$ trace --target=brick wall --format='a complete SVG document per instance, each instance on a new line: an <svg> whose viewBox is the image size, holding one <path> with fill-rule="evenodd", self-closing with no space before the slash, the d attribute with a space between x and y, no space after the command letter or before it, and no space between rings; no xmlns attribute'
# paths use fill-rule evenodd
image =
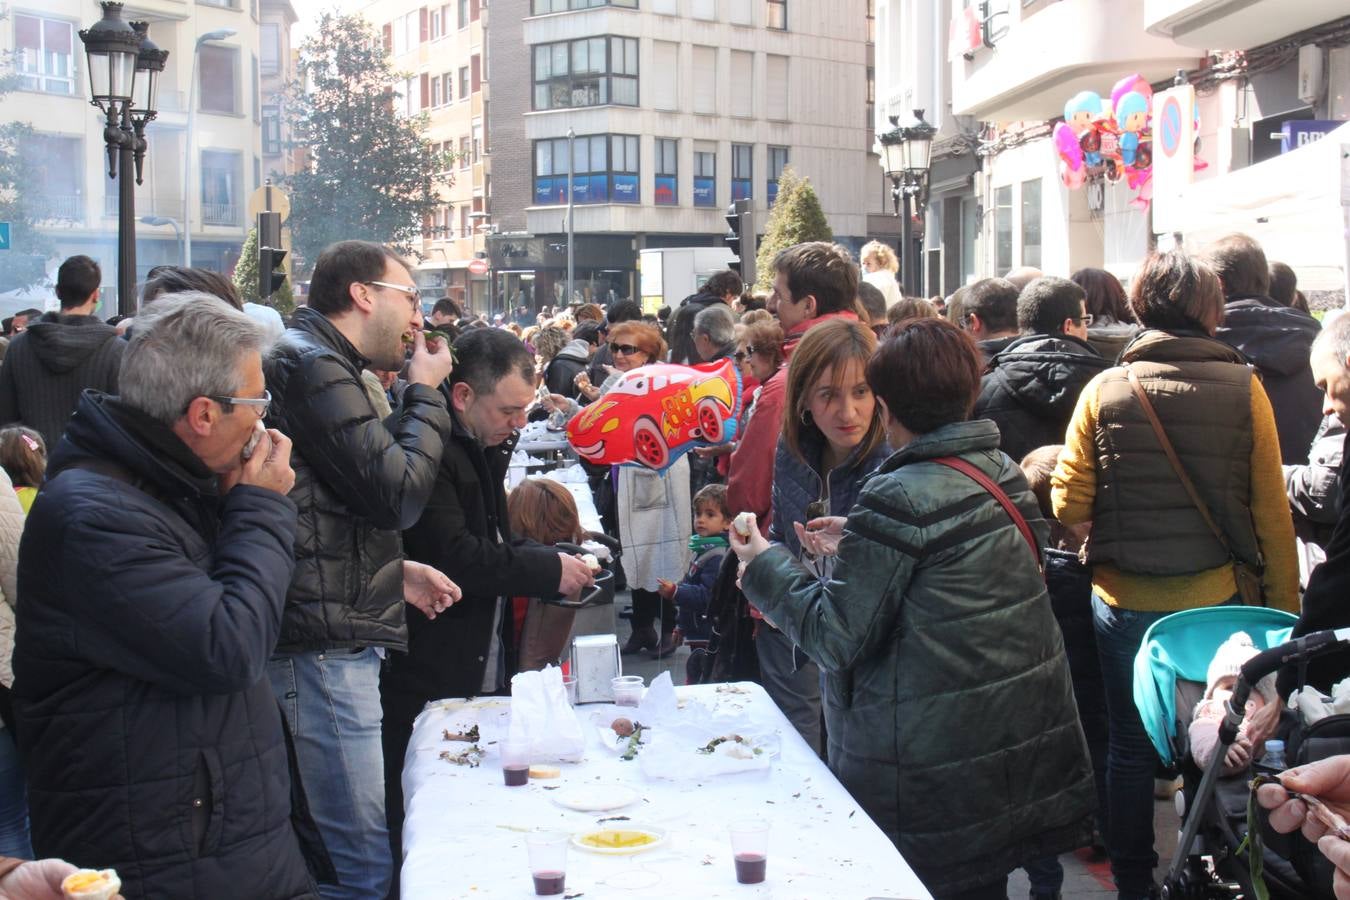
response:
<svg viewBox="0 0 1350 900"><path fill-rule="evenodd" d="M489 10L487 37L491 81L488 130L491 150L493 175L491 215L493 224L502 232L526 231L525 210L532 198L532 164L530 143L526 138L524 113L531 110L531 70L529 49L524 45L522 21L529 11L529 0L493 0Z"/></svg>

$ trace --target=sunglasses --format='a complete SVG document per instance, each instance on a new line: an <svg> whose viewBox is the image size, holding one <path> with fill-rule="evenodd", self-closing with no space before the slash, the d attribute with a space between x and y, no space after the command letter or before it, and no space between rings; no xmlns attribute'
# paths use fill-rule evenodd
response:
<svg viewBox="0 0 1350 900"><path fill-rule="evenodd" d="M622 355L627 356L645 352L641 348L628 344L610 343L609 347L611 354L615 356Z"/></svg>

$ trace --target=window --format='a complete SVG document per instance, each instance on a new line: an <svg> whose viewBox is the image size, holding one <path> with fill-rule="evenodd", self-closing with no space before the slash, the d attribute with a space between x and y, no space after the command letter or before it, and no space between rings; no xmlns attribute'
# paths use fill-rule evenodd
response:
<svg viewBox="0 0 1350 900"><path fill-rule="evenodd" d="M418 46L421 31L420 10L415 10L405 15L394 18L392 25L392 55L400 55Z"/></svg>
<svg viewBox="0 0 1350 900"><path fill-rule="evenodd" d="M787 30L787 0L766 0L766 24L769 29Z"/></svg>
<svg viewBox="0 0 1350 900"><path fill-rule="evenodd" d="M251 68L252 88L250 105L252 110L253 119L255 123L260 123L260 109L261 101L260 78L260 64L257 56L251 54Z"/></svg>
<svg viewBox="0 0 1350 900"><path fill-rule="evenodd" d="M874 129L876 121L875 108L876 86L875 67L869 66L866 70L867 81L866 85L865 128Z"/></svg>
<svg viewBox="0 0 1350 900"><path fill-rule="evenodd" d="M237 0L197 0L198 4L209 6L228 9L239 9Z"/></svg>
<svg viewBox="0 0 1350 900"><path fill-rule="evenodd" d="M260 72L265 75L277 75L280 71L281 52L280 27L274 23L262 23L260 27Z"/></svg>
<svg viewBox="0 0 1350 900"><path fill-rule="evenodd" d="M442 80L440 76L435 76L430 79L430 105L433 107L438 107L442 105Z"/></svg>
<svg viewBox="0 0 1350 900"><path fill-rule="evenodd" d="M769 176L767 182L767 201L771 207L775 201L778 193L779 180L783 170L789 162L789 152L787 147L769 146L768 151L768 162Z"/></svg>
<svg viewBox="0 0 1350 900"><path fill-rule="evenodd" d="M262 107L262 127L261 131L262 147L262 153L269 156L278 155L282 152L281 141L281 119L279 105L267 105Z"/></svg>
<svg viewBox="0 0 1350 900"><path fill-rule="evenodd" d="M777 121L787 121L789 117L788 109L789 67L788 56L769 54L766 59L765 118Z"/></svg>
<svg viewBox="0 0 1350 900"><path fill-rule="evenodd" d="M714 0L692 0L691 13L692 18L698 19L711 20L715 19L716 5Z"/></svg>
<svg viewBox="0 0 1350 900"><path fill-rule="evenodd" d="M753 5L752 0L732 0L729 19L732 24L741 25L753 25Z"/></svg>
<svg viewBox="0 0 1350 900"><path fill-rule="evenodd" d="M14 14L15 63L21 89L68 95L75 94L74 26L71 22L22 14Z"/></svg>
<svg viewBox="0 0 1350 900"><path fill-rule="evenodd" d="M754 77L754 54L750 52L732 50L730 56L730 115L740 117L753 117L754 113L753 105L755 92Z"/></svg>
<svg viewBox="0 0 1350 900"><path fill-rule="evenodd" d="M716 151L710 144L707 149L696 148L694 154L693 198L695 207L717 207L716 186Z"/></svg>
<svg viewBox="0 0 1350 900"><path fill-rule="evenodd" d="M1021 237L1022 265L1040 268L1042 255L1042 229L1041 225L1042 187L1041 179L1034 179L1023 182L1021 186Z"/></svg>
<svg viewBox="0 0 1350 900"><path fill-rule="evenodd" d="M470 98L470 71L468 66L458 68L458 95L461 102Z"/></svg>
<svg viewBox="0 0 1350 900"><path fill-rule="evenodd" d="M602 105L611 103L636 106L638 101L638 42L635 38L593 37L566 42L533 46L534 82L534 109L541 110Z"/></svg>
<svg viewBox="0 0 1350 900"><path fill-rule="evenodd" d="M656 205L679 205L678 186L678 140L657 138L655 142L655 164L654 201Z"/></svg>
<svg viewBox="0 0 1350 900"><path fill-rule="evenodd" d="M232 114L239 112L236 79L238 51L233 48L205 45L200 48L199 71L199 111Z"/></svg>
<svg viewBox="0 0 1350 900"><path fill-rule="evenodd" d="M674 16L678 15L678 5L677 0L652 0L649 7L651 11L658 14Z"/></svg>
<svg viewBox="0 0 1350 900"><path fill-rule="evenodd" d="M241 153L229 151L204 150L200 153L202 221L204 225L237 225L239 221L240 203L242 195Z"/></svg>
<svg viewBox="0 0 1350 900"><path fill-rule="evenodd" d="M867 43L875 43L876 39L876 0L866 0L866 11L867 39Z"/></svg>
<svg viewBox="0 0 1350 900"><path fill-rule="evenodd" d="M630 8L638 8L638 0L532 0L531 15L542 15L550 13L584 9L607 6Z"/></svg>
<svg viewBox="0 0 1350 900"><path fill-rule="evenodd" d="M432 8L429 14L429 40L436 40L445 34L441 8Z"/></svg>
<svg viewBox="0 0 1350 900"><path fill-rule="evenodd" d="M649 100L653 108L663 110L676 110L678 106L678 86L679 81L678 44L674 42L653 41L653 50L652 67L656 77L649 79L648 92Z"/></svg>
<svg viewBox="0 0 1350 900"><path fill-rule="evenodd" d="M732 200L749 199L752 195L753 159L753 146L746 144L732 144Z"/></svg>
<svg viewBox="0 0 1350 900"><path fill-rule="evenodd" d="M469 23L469 4L470 0L458 0L458 28L463 29L467 27Z"/></svg>
<svg viewBox="0 0 1350 900"><path fill-rule="evenodd" d="M453 100L453 91L454 75L450 72L446 72L440 78L442 85L442 103L449 105Z"/></svg>
<svg viewBox="0 0 1350 900"><path fill-rule="evenodd" d="M692 50L693 86L693 112L697 113L716 114L717 74L717 49L709 46L694 46Z"/></svg>
<svg viewBox="0 0 1350 900"><path fill-rule="evenodd" d="M999 272L1008 272L1013 266L1013 249L1012 244L1013 226L1012 189L1010 185L995 189L996 218L995 222L996 232L995 238L996 250L995 269Z"/></svg>
<svg viewBox="0 0 1350 900"><path fill-rule="evenodd" d="M575 203L639 203L639 139L631 135L591 135L574 138L571 162L573 199ZM534 201L536 205L566 204L567 200L568 138L559 138L534 142Z"/></svg>
<svg viewBox="0 0 1350 900"><path fill-rule="evenodd" d="M399 81L395 85L395 110L398 115L408 117L416 115L420 107L420 86L417 77L409 77Z"/></svg>
<svg viewBox="0 0 1350 900"><path fill-rule="evenodd" d="M476 164L480 161L483 152L482 139L482 123L475 123L472 125L471 142L472 162Z"/></svg>
<svg viewBox="0 0 1350 900"><path fill-rule="evenodd" d="M32 134L19 144L19 148L28 168L34 175L33 190L27 193L36 211L36 218L43 220L83 221L84 217L82 176L85 166L80 138L41 134Z"/></svg>
<svg viewBox="0 0 1350 900"><path fill-rule="evenodd" d="M459 140L458 162L461 169L468 169L472 164L472 155L471 138L468 136L462 136Z"/></svg>
<svg viewBox="0 0 1350 900"><path fill-rule="evenodd" d="M459 236L462 238L468 238L472 237L470 213L470 208L467 204L459 206Z"/></svg>

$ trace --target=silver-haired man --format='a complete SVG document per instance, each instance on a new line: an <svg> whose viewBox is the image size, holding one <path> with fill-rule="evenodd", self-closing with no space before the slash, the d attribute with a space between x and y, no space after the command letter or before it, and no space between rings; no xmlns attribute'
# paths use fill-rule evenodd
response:
<svg viewBox="0 0 1350 900"><path fill-rule="evenodd" d="M20 748L28 774L33 847L38 855L76 858L87 867L116 867L126 896L290 898L314 894L307 856L293 823L293 788L282 716L265 675L279 633L298 514L287 494L294 482L288 438L260 426L269 402L262 371L263 331L251 318L212 296L192 293L166 296L142 313L121 364L119 397L87 391L51 457L45 485L30 514L19 558L15 701Z"/></svg>

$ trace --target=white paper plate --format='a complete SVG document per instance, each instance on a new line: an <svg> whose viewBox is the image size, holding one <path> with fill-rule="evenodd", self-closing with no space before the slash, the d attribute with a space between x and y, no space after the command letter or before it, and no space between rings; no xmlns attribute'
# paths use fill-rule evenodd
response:
<svg viewBox="0 0 1350 900"><path fill-rule="evenodd" d="M619 809L641 801L641 795L633 788L619 784L594 784L571 787L554 792L550 796L552 802L565 808L581 812L600 812Z"/></svg>
<svg viewBox="0 0 1350 900"><path fill-rule="evenodd" d="M630 855L645 852L665 844L667 833L665 829L647 825L637 825L630 823L615 823L611 828L599 827L579 832L573 835L571 843L574 847L587 852L603 855ZM638 846L628 847L614 847L594 846L583 842L587 835L605 831L626 832L639 832L649 835L653 838L650 842Z"/></svg>

